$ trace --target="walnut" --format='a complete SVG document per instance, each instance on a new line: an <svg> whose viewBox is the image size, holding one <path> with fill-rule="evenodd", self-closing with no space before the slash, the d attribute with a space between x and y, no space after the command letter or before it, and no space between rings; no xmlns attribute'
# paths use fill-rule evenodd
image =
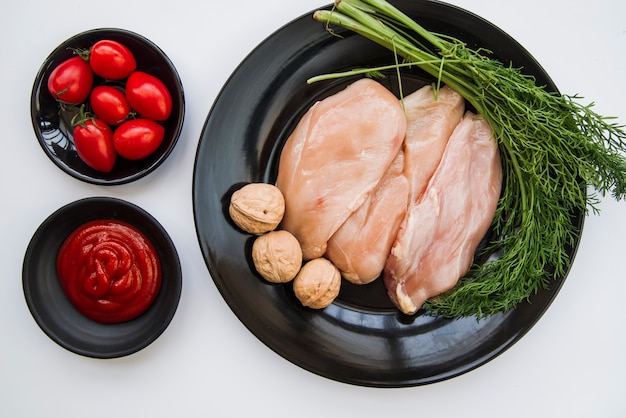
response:
<svg viewBox="0 0 626 418"><path fill-rule="evenodd" d="M244 231L253 234L259 234L274 230L282 220L285 210L285 202L283 194L276 186L265 183L250 183L238 190L232 195L229 210L229 214L234 223Z"/></svg>
<svg viewBox="0 0 626 418"><path fill-rule="evenodd" d="M324 308L330 305L339 294L341 279L340 271L328 260L324 258L317 258L306 263L302 268L294 280L293 285L294 292L296 296L303 305L311 308L320 309Z"/></svg>
<svg viewBox="0 0 626 418"><path fill-rule="evenodd" d="M256 270L268 281L274 283L285 283L291 281L297 274L300 270L302 262L302 253L300 244L296 238L290 233L284 230L279 230L267 233L256 238L253 244L252 251L252 257Z"/></svg>

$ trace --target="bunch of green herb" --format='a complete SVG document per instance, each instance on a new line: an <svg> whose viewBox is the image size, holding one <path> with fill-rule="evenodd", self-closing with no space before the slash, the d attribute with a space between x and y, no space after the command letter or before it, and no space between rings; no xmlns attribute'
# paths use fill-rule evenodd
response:
<svg viewBox="0 0 626 418"><path fill-rule="evenodd" d="M503 190L492 225L497 236L484 251L498 253L484 264L474 266L452 291L429 301L426 307L434 313L445 316L486 316L513 308L539 290L549 286L551 277L563 277L571 263L567 248L575 243L579 231L573 222L572 213L598 212L599 196L610 192L617 200L626 197L626 135L621 125L594 112L591 105L585 106L578 103L579 97L563 95L548 91L519 70L490 57L489 51L470 49L463 41L431 32L384 0L337 0L332 10L315 11L314 19L327 24L330 32L333 25L345 28L363 36L387 48L404 59L402 64L419 67L437 80L436 85L447 84L461 94L491 126L500 149L504 173ZM346 73L323 76L319 78L340 77ZM364 74L372 69L362 69Z"/></svg>

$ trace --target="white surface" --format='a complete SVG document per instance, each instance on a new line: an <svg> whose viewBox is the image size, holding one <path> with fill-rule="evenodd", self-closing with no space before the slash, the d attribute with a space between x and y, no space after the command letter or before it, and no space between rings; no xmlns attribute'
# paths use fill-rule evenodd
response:
<svg viewBox="0 0 626 418"><path fill-rule="evenodd" d="M302 370L273 353L248 332L227 307L210 278L196 240L191 197L193 159L203 123L220 88L243 58L264 38L293 19L327 3L322 0L158 1L18 1L3 5L0 21L2 151L0 155L1 208L0 225L0 417L191 417L210 416L335 417L453 416L510 417L626 417L626 328L623 309L626 292L626 204L604 199L600 216L589 216L574 266L559 295L542 319L522 340L493 361L465 375L433 385L402 389L371 389L337 383ZM115 360L96 360L75 355L55 344L35 324L24 301L21 284L22 259L28 242L39 224L58 207L80 198L99 195L119 197L144 207L165 226L179 250L184 276L184 286L177 314L164 334L149 347L133 355ZM118 27L138 32L155 42L170 56L182 78L186 96L186 120L180 141L166 163L146 178L125 186L96 187L70 178L50 162L37 144L30 121L29 102L33 80L43 60L58 44L76 33L99 27ZM537 58L564 93L580 93L603 114L618 116L621 123L626 123L626 20L626 3L620 0L579 1L533 0L513 2L486 0L453 1L457 4L488 19L513 36Z"/></svg>

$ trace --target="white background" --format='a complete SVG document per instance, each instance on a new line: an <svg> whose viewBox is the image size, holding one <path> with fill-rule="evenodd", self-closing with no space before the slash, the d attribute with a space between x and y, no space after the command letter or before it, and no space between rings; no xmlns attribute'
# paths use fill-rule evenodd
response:
<svg viewBox="0 0 626 418"><path fill-rule="evenodd" d="M327 3L317 0L164 1L160 0L94 2L62 0L46 1L21 0L4 3L0 15L1 144L0 149L1 214L0 219L0 411L1 417L216 417L229 416L316 417L473 416L490 417L626 417L626 327L624 323L626 292L626 204L608 197L601 202L601 216L588 216L576 261L558 297L537 325L519 342L491 362L467 374L438 384L404 389L374 389L341 384L304 371L275 354L248 332L226 305L209 276L197 242L192 212L192 171L197 144L205 118L220 88L243 58L268 35L294 19ZM184 286L178 310L168 329L152 345L133 355L113 360L99 360L78 356L58 346L39 329L25 305L21 282L22 259L30 238L41 222L58 208L77 199L97 195L120 197L144 208L161 222L176 244L182 263ZM61 42L79 32L100 27L117 27L131 30L150 38L168 54L180 73L186 94L186 118L180 141L168 160L151 175L128 185L110 187L92 186L69 177L49 161L36 141L30 121L29 102L33 80L43 60ZM626 124L626 3L620 0L572 1L543 0L507 1L479 0L451 1L495 23L525 46L546 69L563 93L584 95L586 102L596 101L599 113L617 116Z"/></svg>

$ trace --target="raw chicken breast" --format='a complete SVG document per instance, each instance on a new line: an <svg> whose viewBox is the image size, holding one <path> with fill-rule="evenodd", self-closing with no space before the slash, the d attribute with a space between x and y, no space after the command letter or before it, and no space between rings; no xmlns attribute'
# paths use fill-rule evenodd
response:
<svg viewBox="0 0 626 418"><path fill-rule="evenodd" d="M440 161L448 140L454 129L463 117L464 109L464 100L462 96L448 86L440 87L436 97L430 85L426 85L403 99L408 122L404 146L405 154L405 173L410 185L410 201L414 202L422 194Z"/></svg>
<svg viewBox="0 0 626 418"><path fill-rule="evenodd" d="M276 186L285 194L286 209L281 228L291 232L300 242L305 260L321 257L326 251L327 242L353 211L359 208L377 184L400 150L406 129L406 118L398 99L389 91L377 82L370 79L361 79L339 92L313 105L302 118L287 141L281 155Z"/></svg>
<svg viewBox="0 0 626 418"><path fill-rule="evenodd" d="M498 151L489 123L467 111L450 138L441 161L423 194L409 210L406 220L398 234L400 238L394 245L384 270L383 279L391 299L401 311L407 314L414 314L427 299L450 290L471 266L476 248L486 233L492 221L499 199L502 182L502 169Z"/></svg>
<svg viewBox="0 0 626 418"><path fill-rule="evenodd" d="M380 276L401 223L406 216L409 191L415 200L421 194L440 161L447 142L454 128L462 118L464 109L464 99L450 87L443 87L436 98L430 84L404 98L404 106L407 119L407 129L404 141L404 149L399 155L372 194L360 208L352 214L328 242L328 250L326 255L342 272L343 277L354 284L363 284L371 282Z"/></svg>
<svg viewBox="0 0 626 418"><path fill-rule="evenodd" d="M356 211L352 213L344 223L335 233L328 242L326 257L341 271L343 277L354 284L364 284L369 283L379 277L383 270L400 225L406 214L409 188L407 178L403 175L404 167L404 154L401 150L379 183L367 199Z"/></svg>

